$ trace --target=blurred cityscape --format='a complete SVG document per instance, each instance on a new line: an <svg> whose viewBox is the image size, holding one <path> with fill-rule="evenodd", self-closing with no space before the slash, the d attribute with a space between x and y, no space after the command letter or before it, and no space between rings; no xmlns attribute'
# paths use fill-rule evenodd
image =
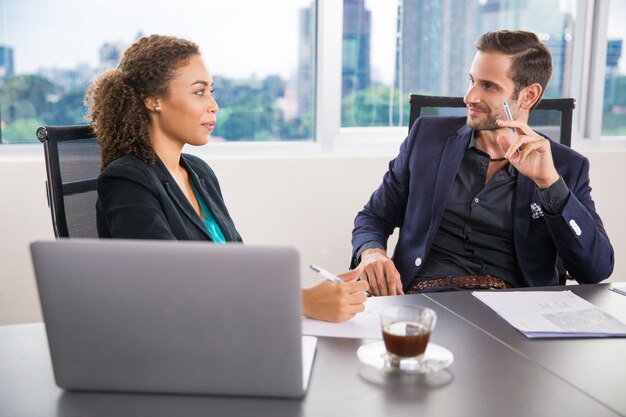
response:
<svg viewBox="0 0 626 417"><path fill-rule="evenodd" d="M559 9L559 2L540 0L479 0L456 2L449 0L398 0L395 45L388 46L395 49L395 63L373 63L371 57L372 15L364 0L344 0L342 59L342 126L400 126L408 123L408 94L413 93L462 97L468 85L467 73L475 52L474 43L477 37L486 31L504 28L522 28L536 32L552 52L554 70L545 97L564 97L570 90L575 18ZM221 110L213 140L241 141L286 140L290 141L309 140L313 138L315 99L315 42L316 12L314 1L312 6L299 11L299 33L298 66L290 80L273 74L264 78L233 79L214 73L215 94ZM0 45L0 141L6 143L35 141L34 132L38 125L61 125L85 122L83 98L88 83L104 71L116 67L123 51L141 32L128 42L107 42L100 45L98 66L78 65L73 68L41 68L35 73L15 74L14 49L9 45ZM610 135L626 135L626 75L619 72L619 63L622 53L622 39L609 39L606 68L603 133ZM372 75L376 66L389 65L394 67L392 83L380 81Z"/></svg>

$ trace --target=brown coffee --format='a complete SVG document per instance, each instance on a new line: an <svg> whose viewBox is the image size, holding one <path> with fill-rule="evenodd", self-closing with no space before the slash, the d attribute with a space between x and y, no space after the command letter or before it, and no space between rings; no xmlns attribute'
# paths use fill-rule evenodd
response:
<svg viewBox="0 0 626 417"><path fill-rule="evenodd" d="M385 346L388 352L400 357L415 357L424 353L426 349L431 333L427 328L419 323L415 322L400 321L386 325L383 329L383 338Z"/></svg>

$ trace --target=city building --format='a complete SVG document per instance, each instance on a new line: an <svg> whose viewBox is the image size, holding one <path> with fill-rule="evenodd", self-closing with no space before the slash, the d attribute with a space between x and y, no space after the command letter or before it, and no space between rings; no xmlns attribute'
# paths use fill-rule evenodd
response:
<svg viewBox="0 0 626 417"><path fill-rule="evenodd" d="M371 25L371 12L365 8L365 4L364 0L344 0L343 19L343 39L342 62L342 98L355 92L369 88L371 81L370 47Z"/></svg>
<svg viewBox="0 0 626 417"><path fill-rule="evenodd" d="M6 77L14 75L14 52L13 48L6 46L0 46L0 80Z"/></svg>

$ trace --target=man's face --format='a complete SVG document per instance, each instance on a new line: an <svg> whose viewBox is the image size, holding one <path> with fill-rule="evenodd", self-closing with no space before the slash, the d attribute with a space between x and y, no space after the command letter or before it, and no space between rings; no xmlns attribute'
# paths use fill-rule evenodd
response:
<svg viewBox="0 0 626 417"><path fill-rule="evenodd" d="M500 129L495 120L501 119L506 120L502 101L506 99L510 107L513 119L517 119L518 109L518 100L513 98L515 85L508 75L511 63L511 58L505 55L497 53L486 53L478 51L475 56L469 74L470 83L464 101L468 108L467 125L471 128L478 130L491 130Z"/></svg>

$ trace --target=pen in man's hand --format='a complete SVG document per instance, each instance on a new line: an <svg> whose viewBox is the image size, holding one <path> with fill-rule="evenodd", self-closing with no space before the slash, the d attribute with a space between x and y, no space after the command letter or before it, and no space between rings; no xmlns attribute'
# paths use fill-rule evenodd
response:
<svg viewBox="0 0 626 417"><path fill-rule="evenodd" d="M506 116L509 121L513 121L512 115L510 109L506 100L503 100L503 105L505 113ZM512 131L516 139L518 138L518 134L516 129L515 128L511 128ZM521 146L516 149L517 152L521 152L523 150L523 146Z"/></svg>
<svg viewBox="0 0 626 417"><path fill-rule="evenodd" d="M506 100L504 100L503 103L503 105L505 113L506 116L509 121L513 121L512 115L510 109ZM511 129L517 139L517 131L515 128L511 128Z"/></svg>

